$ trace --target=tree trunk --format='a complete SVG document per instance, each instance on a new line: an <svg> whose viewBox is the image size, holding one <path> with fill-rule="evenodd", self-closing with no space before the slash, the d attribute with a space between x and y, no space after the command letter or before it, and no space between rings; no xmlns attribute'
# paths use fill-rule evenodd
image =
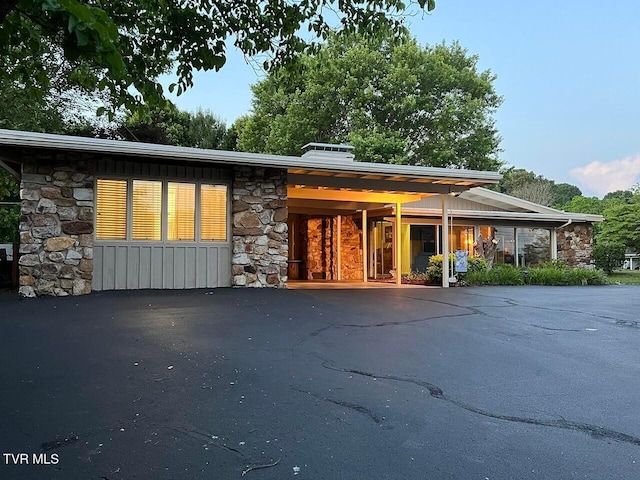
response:
<svg viewBox="0 0 640 480"><path fill-rule="evenodd" d="M497 248L499 242L492 236L489 236L485 241L480 233L479 234L478 238L475 245L475 252L477 257L483 258L486 262L489 269L491 269L494 261L495 255Z"/></svg>

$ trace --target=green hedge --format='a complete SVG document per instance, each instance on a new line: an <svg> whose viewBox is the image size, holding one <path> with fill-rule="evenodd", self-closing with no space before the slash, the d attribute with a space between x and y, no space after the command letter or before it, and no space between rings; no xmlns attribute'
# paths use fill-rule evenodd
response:
<svg viewBox="0 0 640 480"><path fill-rule="evenodd" d="M603 270L582 268L571 268L564 266L548 264L539 267L527 268L520 268L510 265L503 265L497 264L491 270L475 272L470 272L464 279L464 284L469 285L522 285L526 284L535 285L601 285L606 283L607 279Z"/></svg>

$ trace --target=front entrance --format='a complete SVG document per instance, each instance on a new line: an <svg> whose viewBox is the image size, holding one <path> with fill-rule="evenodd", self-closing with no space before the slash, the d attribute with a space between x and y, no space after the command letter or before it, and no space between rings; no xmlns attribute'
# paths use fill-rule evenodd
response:
<svg viewBox="0 0 640 480"><path fill-rule="evenodd" d="M290 280L357 280L362 281L362 220L351 215L320 215L290 214L288 219L289 237L289 267L288 272Z"/></svg>

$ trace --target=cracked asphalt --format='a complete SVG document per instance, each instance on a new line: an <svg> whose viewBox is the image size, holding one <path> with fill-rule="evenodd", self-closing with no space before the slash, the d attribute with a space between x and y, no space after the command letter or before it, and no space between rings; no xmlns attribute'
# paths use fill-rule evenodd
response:
<svg viewBox="0 0 640 480"><path fill-rule="evenodd" d="M520 287L424 289L312 290L232 290L160 291L96 293L85 297L20 301L8 294L0 294L0 448L4 454L28 453L29 465L6 465L14 459L3 454L0 470L1 479L231 479L235 478L262 479L635 479L640 478L640 288L629 286L596 287ZM33 465L33 454L43 454L57 464Z"/></svg>

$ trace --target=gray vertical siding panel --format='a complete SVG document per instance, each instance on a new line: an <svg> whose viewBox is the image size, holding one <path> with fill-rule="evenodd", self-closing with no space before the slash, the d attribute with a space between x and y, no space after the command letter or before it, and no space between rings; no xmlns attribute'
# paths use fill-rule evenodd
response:
<svg viewBox="0 0 640 480"><path fill-rule="evenodd" d="M164 288L164 268L163 247L151 247L151 288L158 289Z"/></svg>
<svg viewBox="0 0 640 480"><path fill-rule="evenodd" d="M120 243L116 245L99 244L94 247L94 271L93 290L148 289L177 289L227 287L231 285L231 250L229 246L220 244L208 245L197 244L192 246L180 245L170 245L124 244Z"/></svg>
<svg viewBox="0 0 640 480"><path fill-rule="evenodd" d="M127 246L118 246L115 250L115 289L127 289L128 263L127 259L129 247Z"/></svg>
<svg viewBox="0 0 640 480"><path fill-rule="evenodd" d="M172 289L176 288L174 281L174 252L172 248L164 248L164 257L163 266L164 272L163 279L163 288L168 289Z"/></svg>
<svg viewBox="0 0 640 480"><path fill-rule="evenodd" d="M196 288L197 284L197 252L195 247L185 247L185 288Z"/></svg>
<svg viewBox="0 0 640 480"><path fill-rule="evenodd" d="M151 253L152 247L144 246L140 247L139 270L138 288L143 289L147 289L152 288L151 265Z"/></svg>
<svg viewBox="0 0 640 480"><path fill-rule="evenodd" d="M139 281L140 281L140 246L129 246L127 254L127 289L139 289L140 287Z"/></svg>
<svg viewBox="0 0 640 480"><path fill-rule="evenodd" d="M218 255L219 275L218 279L217 286L223 287L227 287L231 286L231 249L226 246L218 248Z"/></svg>
<svg viewBox="0 0 640 480"><path fill-rule="evenodd" d="M169 247L173 252L173 278L174 284L172 288L177 289L181 289L185 288L185 251L184 247Z"/></svg>
<svg viewBox="0 0 640 480"><path fill-rule="evenodd" d="M104 266L103 263L103 247L93 247L93 262L94 268L92 286L92 290L99 291L103 290L103 281L102 275Z"/></svg>

